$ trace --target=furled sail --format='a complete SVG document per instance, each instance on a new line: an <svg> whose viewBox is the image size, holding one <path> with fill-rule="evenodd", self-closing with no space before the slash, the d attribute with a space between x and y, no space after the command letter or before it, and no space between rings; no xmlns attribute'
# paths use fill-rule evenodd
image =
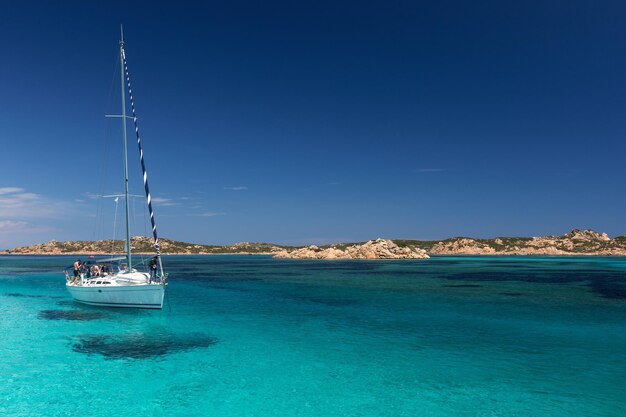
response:
<svg viewBox="0 0 626 417"><path fill-rule="evenodd" d="M157 229L152 206L152 201L148 182L140 136L138 129L137 119L129 73L124 49L122 49L122 56L125 73L131 106L134 125L139 153L145 191L148 207L154 240L155 251L160 262L160 246L157 231Z"/></svg>

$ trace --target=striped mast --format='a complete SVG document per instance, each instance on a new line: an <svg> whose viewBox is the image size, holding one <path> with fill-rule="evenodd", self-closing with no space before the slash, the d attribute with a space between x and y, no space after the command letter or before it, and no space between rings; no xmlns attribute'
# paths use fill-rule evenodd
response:
<svg viewBox="0 0 626 417"><path fill-rule="evenodd" d="M128 269L128 272L132 271L131 256L131 242L130 238L129 215L128 170L127 152L126 121L125 96L124 83L124 71L122 67L120 68L121 82L122 121L123 150L124 164L124 186L125 208L126 236L126 241L125 245ZM121 27L120 54L120 59L123 59L124 53L123 29Z"/></svg>
<svg viewBox="0 0 626 417"><path fill-rule="evenodd" d="M160 272L162 277L164 276L162 263L160 255L160 247L152 205L152 201L148 182L140 136L138 129L137 119L130 79L125 53L122 39L121 46L121 57L126 78L132 112L132 117L136 135L139 154L143 176L144 187L146 196L154 240L155 252L158 259Z"/></svg>

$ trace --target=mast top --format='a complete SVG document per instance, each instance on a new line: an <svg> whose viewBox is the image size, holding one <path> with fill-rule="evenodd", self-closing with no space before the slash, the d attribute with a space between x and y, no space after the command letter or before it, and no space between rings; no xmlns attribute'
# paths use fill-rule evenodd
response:
<svg viewBox="0 0 626 417"><path fill-rule="evenodd" d="M124 45L124 39L123 30L123 26L124 25L120 24L120 33L121 31L120 46L123 47Z"/></svg>

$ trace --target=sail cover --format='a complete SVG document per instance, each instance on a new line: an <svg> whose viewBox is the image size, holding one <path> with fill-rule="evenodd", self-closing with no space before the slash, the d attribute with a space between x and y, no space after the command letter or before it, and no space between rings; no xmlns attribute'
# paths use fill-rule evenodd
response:
<svg viewBox="0 0 626 417"><path fill-rule="evenodd" d="M122 56L125 73L131 106L134 125L139 153L145 191L151 223L156 255L160 257L160 246L157 231L152 205L152 201L150 193L142 148L140 136L138 129L137 119L130 79L125 53L124 49L122 49Z"/></svg>

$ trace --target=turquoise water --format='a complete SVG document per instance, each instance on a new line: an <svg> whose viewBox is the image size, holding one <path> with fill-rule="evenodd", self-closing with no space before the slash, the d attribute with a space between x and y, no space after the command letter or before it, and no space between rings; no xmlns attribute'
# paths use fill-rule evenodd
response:
<svg viewBox="0 0 626 417"><path fill-rule="evenodd" d="M164 257L172 277L163 311L97 308L75 304L66 292L61 268L72 263L72 257L0 257L0 415L15 416L520 416L626 416L626 258L435 258L425 261L350 261L320 262L277 260L262 256Z"/></svg>

